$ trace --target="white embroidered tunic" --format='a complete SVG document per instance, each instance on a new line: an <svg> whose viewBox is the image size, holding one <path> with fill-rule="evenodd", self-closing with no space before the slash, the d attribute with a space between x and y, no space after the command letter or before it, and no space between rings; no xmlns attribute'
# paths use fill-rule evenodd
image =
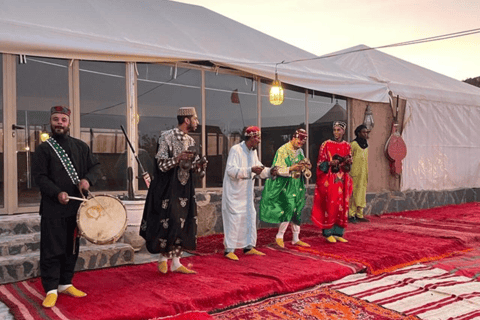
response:
<svg viewBox="0 0 480 320"><path fill-rule="evenodd" d="M223 225L225 237L224 244L227 249L244 248L248 246L255 246L257 238L256 223L256 210L254 204L254 189L255 175L251 169L254 166L263 166L259 160L256 150L249 150L244 142L243 142L232 147L229 153L223 183L222 210ZM270 168L265 168L259 176L264 179L270 177Z"/></svg>

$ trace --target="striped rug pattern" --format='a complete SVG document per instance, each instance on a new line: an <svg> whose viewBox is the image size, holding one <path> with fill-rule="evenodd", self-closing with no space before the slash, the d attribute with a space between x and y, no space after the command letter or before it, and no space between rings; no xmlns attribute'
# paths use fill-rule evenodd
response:
<svg viewBox="0 0 480 320"><path fill-rule="evenodd" d="M424 264L419 264L387 273L377 275L357 274L351 275L332 283L329 287L350 296L368 301L407 315L414 315L422 319L435 320L466 320L475 319L480 320L480 282L475 279L455 274L445 270Z"/></svg>

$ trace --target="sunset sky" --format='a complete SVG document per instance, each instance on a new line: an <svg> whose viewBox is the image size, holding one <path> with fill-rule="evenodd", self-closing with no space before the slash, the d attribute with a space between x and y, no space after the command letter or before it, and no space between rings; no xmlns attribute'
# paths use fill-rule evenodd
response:
<svg viewBox="0 0 480 320"><path fill-rule="evenodd" d="M476 0L343 0L276 0L178 0L182 2L202 6L260 31L317 55L321 55L363 44L371 47L375 47L468 30L480 28L480 1ZM480 33L472 35L434 42L393 48L380 49L386 53L459 80L480 76Z"/></svg>

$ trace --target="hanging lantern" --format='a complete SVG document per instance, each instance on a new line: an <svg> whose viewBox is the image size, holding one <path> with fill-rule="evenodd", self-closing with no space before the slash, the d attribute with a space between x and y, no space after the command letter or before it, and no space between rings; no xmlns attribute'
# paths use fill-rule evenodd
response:
<svg viewBox="0 0 480 320"><path fill-rule="evenodd" d="M367 105L364 118L364 122L363 123L366 127L368 131L371 131L373 129L374 125L373 113L371 107L368 105Z"/></svg>
<svg viewBox="0 0 480 320"><path fill-rule="evenodd" d="M275 73L275 80L272 85L271 90L270 88L269 100L272 105L279 105L283 103L284 99L284 91L279 80L278 79L278 75L279 74Z"/></svg>

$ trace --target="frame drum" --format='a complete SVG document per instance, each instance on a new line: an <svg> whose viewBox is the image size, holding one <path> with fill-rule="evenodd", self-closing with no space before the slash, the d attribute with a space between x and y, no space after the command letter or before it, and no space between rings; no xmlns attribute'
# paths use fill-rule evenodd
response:
<svg viewBox="0 0 480 320"><path fill-rule="evenodd" d="M127 212L123 203L118 199L109 195L98 195L83 202L79 208L77 214L77 225L79 230L79 234L94 244L108 244L115 243L123 234L127 227Z"/></svg>

